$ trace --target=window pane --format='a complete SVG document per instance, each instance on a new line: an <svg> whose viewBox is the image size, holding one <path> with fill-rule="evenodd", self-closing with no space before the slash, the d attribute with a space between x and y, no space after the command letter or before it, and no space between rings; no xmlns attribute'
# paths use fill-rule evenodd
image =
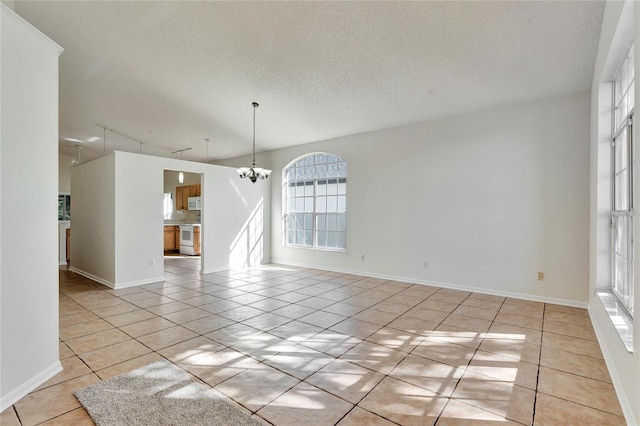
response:
<svg viewBox="0 0 640 426"><path fill-rule="evenodd" d="M619 211L628 209L628 182L629 178L626 170L621 172L616 175L615 184L616 191L615 200L615 209Z"/></svg>
<svg viewBox="0 0 640 426"><path fill-rule="evenodd" d="M627 271L629 266L629 249L628 240L625 236L629 233L628 224L628 217L620 216L614 218L614 245L613 249L614 259L614 266L613 271L614 275L613 284L614 291L623 298L625 298L628 291L629 284Z"/></svg>
<svg viewBox="0 0 640 426"><path fill-rule="evenodd" d="M346 162L339 162L338 165L338 175L341 177L345 177L346 175Z"/></svg>
<svg viewBox="0 0 640 426"><path fill-rule="evenodd" d="M311 156L307 156L303 159L304 161L305 166L312 166L315 164L314 160L314 156L310 155Z"/></svg>
<svg viewBox="0 0 640 426"><path fill-rule="evenodd" d="M313 215L311 214L305 214L304 217L304 224L303 226L305 230L312 230L313 228Z"/></svg>
<svg viewBox="0 0 640 426"><path fill-rule="evenodd" d="M621 68L621 70L619 78L621 88L621 92L624 93L626 90L628 86L627 74L628 70L628 61L626 58Z"/></svg>
<svg viewBox="0 0 640 426"><path fill-rule="evenodd" d="M290 196L295 196L296 190L294 185L290 183L287 189L287 196L292 197Z"/></svg>
<svg viewBox="0 0 640 426"><path fill-rule="evenodd" d="M294 230L298 228L297 220L297 216L299 216L295 214L291 214L288 218L289 218L288 222L289 224L289 228Z"/></svg>
<svg viewBox="0 0 640 426"><path fill-rule="evenodd" d="M614 209L619 210L625 210L629 208L628 199L629 191L628 154L629 156L627 137L627 131L623 129L623 131L615 142L614 173Z"/></svg>
<svg viewBox="0 0 640 426"><path fill-rule="evenodd" d="M327 189L327 194L330 195L336 195L338 190L337 187L337 180L333 179L334 180L328 180Z"/></svg>
<svg viewBox="0 0 640 426"><path fill-rule="evenodd" d="M304 196L304 186L300 185L297 185L296 188L296 196L301 197L299 196Z"/></svg>
<svg viewBox="0 0 640 426"><path fill-rule="evenodd" d="M340 231L345 231L346 229L346 215L342 214L340 214L336 216L337 224L337 230Z"/></svg>
<svg viewBox="0 0 640 426"><path fill-rule="evenodd" d="M317 230L322 231L324 231L326 228L326 216L324 215L318 215L316 218L316 226Z"/></svg>
<svg viewBox="0 0 640 426"><path fill-rule="evenodd" d="M326 202L326 197L317 197L317 201L316 206L317 212L323 213L327 211L326 207L327 201Z"/></svg>
<svg viewBox="0 0 640 426"><path fill-rule="evenodd" d="M59 196L59 200L58 209L59 207L58 214L58 220L63 220L64 214L64 199L62 195ZM166 207L165 209L165 217L166 215Z"/></svg>
<svg viewBox="0 0 640 426"><path fill-rule="evenodd" d="M325 180L321 180L317 182L317 194L320 195L326 195L327 187L327 181Z"/></svg>
<svg viewBox="0 0 640 426"><path fill-rule="evenodd" d="M295 244L295 230L288 230L287 233L287 243L290 244Z"/></svg>
<svg viewBox="0 0 640 426"><path fill-rule="evenodd" d="M318 232L317 233L317 245L321 247L325 247L326 245L326 232L320 231Z"/></svg>
<svg viewBox="0 0 640 426"><path fill-rule="evenodd" d="M336 215L328 215L327 218L327 230L331 231L335 231L337 228L337 220Z"/></svg>
<svg viewBox="0 0 640 426"><path fill-rule="evenodd" d="M346 194L346 181L342 182L341 181L338 185L338 194L342 195L345 194Z"/></svg>
<svg viewBox="0 0 640 426"><path fill-rule="evenodd" d="M336 236L335 232L327 232L327 242L326 246L329 247L336 247Z"/></svg>
<svg viewBox="0 0 640 426"><path fill-rule="evenodd" d="M322 153L320 153L315 155L315 160L316 164L321 164L326 163L326 154Z"/></svg>
<svg viewBox="0 0 640 426"><path fill-rule="evenodd" d="M330 196L328 197L327 198L327 212L337 212L337 196Z"/></svg>
<svg viewBox="0 0 640 426"><path fill-rule="evenodd" d="M313 181L309 182L305 182L304 193L305 196L313 196L314 194L314 190Z"/></svg>
<svg viewBox="0 0 640 426"><path fill-rule="evenodd" d="M307 230L305 231L304 232L304 236L305 240L304 241L304 245L308 245L309 246L313 245L313 231L311 230Z"/></svg>
<svg viewBox="0 0 640 426"><path fill-rule="evenodd" d="M337 163L339 161L338 157L332 154L327 154L327 162L330 163Z"/></svg>
<svg viewBox="0 0 640 426"><path fill-rule="evenodd" d="M330 177L336 177L338 176L338 172L337 163L329 163L327 167L327 176Z"/></svg>
<svg viewBox="0 0 640 426"><path fill-rule="evenodd" d="M299 212L303 212L304 210L304 198L297 198L295 199L296 203L295 210L293 211Z"/></svg>
<svg viewBox="0 0 640 426"><path fill-rule="evenodd" d="M346 210L346 196L342 195L340 196L338 196L338 200L337 209L338 212L345 212Z"/></svg>
<svg viewBox="0 0 640 426"><path fill-rule="evenodd" d="M305 167L305 169L304 176L305 180L309 180L315 178L315 167L311 166L307 167Z"/></svg>
<svg viewBox="0 0 640 426"><path fill-rule="evenodd" d="M316 178L325 178L327 174L327 168L326 164L316 165Z"/></svg>
<svg viewBox="0 0 640 426"><path fill-rule="evenodd" d="M346 234L344 233L336 233L336 247L341 248L346 248Z"/></svg>
<svg viewBox="0 0 640 426"><path fill-rule="evenodd" d="M313 197L305 197L305 207L304 211L306 212L313 213L314 209Z"/></svg>

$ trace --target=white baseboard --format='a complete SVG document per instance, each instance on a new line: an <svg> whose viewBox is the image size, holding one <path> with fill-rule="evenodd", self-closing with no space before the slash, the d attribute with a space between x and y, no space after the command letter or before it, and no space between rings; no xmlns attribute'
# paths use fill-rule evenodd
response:
<svg viewBox="0 0 640 426"><path fill-rule="evenodd" d="M79 269L73 266L69 266L70 271L78 274L97 282L107 286L113 289L115 284L109 281L97 276Z"/></svg>
<svg viewBox="0 0 640 426"><path fill-rule="evenodd" d="M498 296L514 298L538 302L555 304L587 309L587 302L582 302L571 300L538 296L527 294L475 287L464 285L441 282L422 280L414 278L390 275L372 273L367 271L358 271L314 265L310 265L294 262L279 260L274 260L273 263L306 268L316 269L348 274L370 277L403 282L414 284L426 285L458 290Z"/></svg>
<svg viewBox="0 0 640 426"><path fill-rule="evenodd" d="M122 283L114 283L74 267L70 265L69 270L85 277L109 287L116 290L121 289L149 284L166 281L165 280L164 276L135 281L126 282Z"/></svg>
<svg viewBox="0 0 640 426"><path fill-rule="evenodd" d="M227 271L231 268L227 266L225 267L221 267L209 269L202 271L201 270L201 275L209 274L218 272Z"/></svg>
<svg viewBox="0 0 640 426"><path fill-rule="evenodd" d="M51 365L7 394L2 396L0 402L0 412L2 412L36 389L48 380L63 370L62 366L59 360Z"/></svg>
<svg viewBox="0 0 640 426"><path fill-rule="evenodd" d="M150 278L148 279L121 283L117 283L114 288L115 289L121 289L138 286L149 284L151 284L165 281L165 277L161 275L161 277Z"/></svg>

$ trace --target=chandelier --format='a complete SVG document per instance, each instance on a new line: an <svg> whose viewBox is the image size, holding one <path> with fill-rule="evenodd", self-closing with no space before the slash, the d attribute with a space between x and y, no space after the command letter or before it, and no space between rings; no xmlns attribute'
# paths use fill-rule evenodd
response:
<svg viewBox="0 0 640 426"><path fill-rule="evenodd" d="M256 108L260 105L256 102L253 102L253 159L251 167L243 167L236 169L241 179L242 178L248 177L254 184L257 179L267 179L273 170L256 167L255 154L255 114Z"/></svg>

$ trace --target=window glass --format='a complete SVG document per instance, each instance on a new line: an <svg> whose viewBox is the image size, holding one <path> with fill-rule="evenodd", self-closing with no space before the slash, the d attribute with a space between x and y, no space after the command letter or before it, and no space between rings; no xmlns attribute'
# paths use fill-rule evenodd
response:
<svg viewBox="0 0 640 426"><path fill-rule="evenodd" d="M335 155L327 153L313 153L298 159L283 170L283 205L285 209L284 220L284 245L335 249L346 249L347 164L343 159Z"/></svg>
<svg viewBox="0 0 640 426"><path fill-rule="evenodd" d="M65 221L70 220L70 207L71 209L70 195L63 194L59 194L58 207L58 221Z"/></svg>
<svg viewBox="0 0 640 426"><path fill-rule="evenodd" d="M613 129L612 175L613 188L612 195L611 228L612 249L611 256L612 265L611 270L611 291L629 313L633 315L634 305L633 301L634 287L634 244L632 243L634 222L633 206L634 166L633 158L634 142L632 127L634 107L634 73L633 69L634 57L633 44L621 64L614 81L613 107L615 112Z"/></svg>

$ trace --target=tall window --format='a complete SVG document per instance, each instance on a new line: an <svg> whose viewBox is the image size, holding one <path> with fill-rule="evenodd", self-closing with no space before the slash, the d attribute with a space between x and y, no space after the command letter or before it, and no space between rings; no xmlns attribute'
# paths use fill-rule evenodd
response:
<svg viewBox="0 0 640 426"><path fill-rule="evenodd" d="M70 195L64 194L60 194L59 197L58 208L59 206L58 216L58 220L61 221L65 220L70 220L70 210L71 206L70 199Z"/></svg>
<svg viewBox="0 0 640 426"><path fill-rule="evenodd" d="M346 161L335 155L327 153L313 153L305 156L288 165L283 171L284 229L285 229L284 244L288 246L313 247L325 249L342 250L346 249L346 193L347 171Z"/></svg>
<svg viewBox="0 0 640 426"><path fill-rule="evenodd" d="M633 306L634 278L633 274L634 264L633 229L634 224L633 215L633 198L634 152L633 129L634 105L634 61L632 45L622 63L614 81L613 107L614 107L612 155L612 203L611 218L612 240L612 291L629 312L633 315Z"/></svg>

